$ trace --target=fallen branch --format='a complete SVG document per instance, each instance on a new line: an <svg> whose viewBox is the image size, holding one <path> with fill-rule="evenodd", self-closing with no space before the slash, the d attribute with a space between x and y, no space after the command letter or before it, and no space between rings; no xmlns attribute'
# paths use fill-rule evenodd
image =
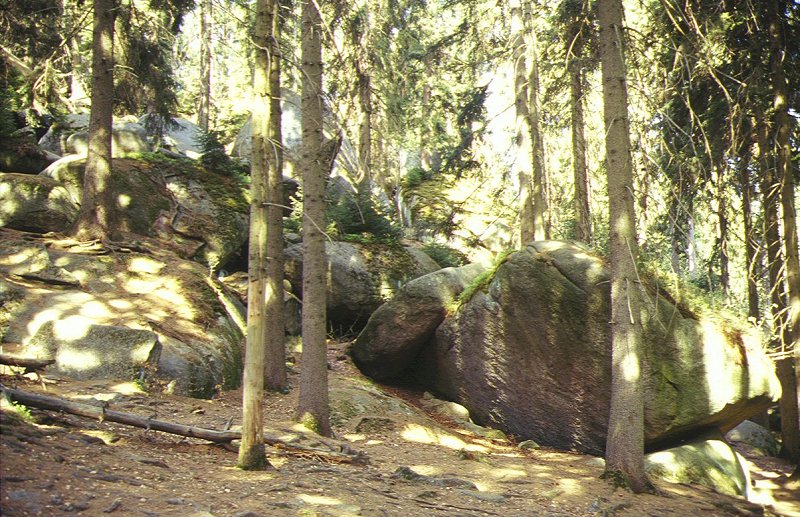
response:
<svg viewBox="0 0 800 517"><path fill-rule="evenodd" d="M219 431L157 420L132 414L110 410L105 407L70 401L55 397L38 394L10 388L0 384L0 389L8 399L21 404L41 409L63 412L98 420L101 422L106 421L193 438L201 439L220 444L227 444L234 440L241 440L241 432L228 430ZM367 456L361 452L352 451L345 444L340 451L327 451L289 443L269 435L264 435L264 443L293 454L306 457L310 456L322 460L337 463L366 464L368 460Z"/></svg>
<svg viewBox="0 0 800 517"><path fill-rule="evenodd" d="M226 443L241 437L240 432L230 431L217 431L156 420L128 413L109 410L104 407L97 406L65 400L57 397L47 396L10 388L0 385L1 389L9 399L24 405L49 410L64 412L102 421L107 421L189 437L202 439L216 443Z"/></svg>
<svg viewBox="0 0 800 517"><path fill-rule="evenodd" d="M38 359L17 357L6 354L0 354L0 364L8 366L22 367L26 368L26 373L41 370L51 364L55 363L55 359Z"/></svg>

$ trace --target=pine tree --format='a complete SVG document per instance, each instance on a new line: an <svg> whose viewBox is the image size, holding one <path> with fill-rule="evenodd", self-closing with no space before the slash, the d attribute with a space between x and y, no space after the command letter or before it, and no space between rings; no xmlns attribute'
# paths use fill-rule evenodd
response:
<svg viewBox="0 0 800 517"><path fill-rule="evenodd" d="M108 241L113 229L113 216L114 210L110 194L110 185L112 169L112 133L113 113L114 27L116 7L116 0L94 0L92 80L91 108L88 141L88 152L86 162L80 214L74 225L73 232L77 239Z"/></svg>
<svg viewBox="0 0 800 517"><path fill-rule="evenodd" d="M623 20L622 0L599 0L600 52L602 67L604 115L606 134L606 156L608 179L611 283L612 388L606 454L606 476L630 488L637 493L653 490L644 469L644 408L642 378L642 326L640 310L640 288L637 267L638 247L636 227L630 142Z"/></svg>

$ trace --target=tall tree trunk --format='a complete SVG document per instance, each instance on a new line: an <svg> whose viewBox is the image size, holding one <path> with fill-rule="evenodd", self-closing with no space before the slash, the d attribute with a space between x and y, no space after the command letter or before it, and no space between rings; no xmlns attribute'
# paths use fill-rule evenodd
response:
<svg viewBox="0 0 800 517"><path fill-rule="evenodd" d="M302 0L301 47L303 68L301 108L303 203L303 295L302 334L303 344L298 415L298 419L307 427L322 435L330 435L326 347L326 258L324 228L325 220L324 184L326 171L323 164L322 65L321 39L322 23L321 14L318 9L323 2Z"/></svg>
<svg viewBox="0 0 800 517"><path fill-rule="evenodd" d="M546 181L543 136L540 129L539 70L538 41L532 17L531 8L527 0L524 5L525 23L527 36L526 41L531 59L531 65L528 83L529 103L529 125L533 167L533 190L532 194L533 208L534 240L543 240L547 238L549 233L548 229L549 225L545 218L546 210Z"/></svg>
<svg viewBox="0 0 800 517"><path fill-rule="evenodd" d="M752 137L752 133L749 129L742 138L748 143L744 145L741 151L738 165L739 171L739 181L742 194L742 208L745 249L745 259L747 271L747 282L748 318L757 321L760 317L760 307L757 278L761 269L758 239L753 223L752 204L754 192L750 171L752 152L752 147L749 143Z"/></svg>
<svg viewBox="0 0 800 517"><path fill-rule="evenodd" d="M112 172L113 79L114 57L113 49L116 0L94 0L92 78L91 107L88 140L88 151L85 169L81 211L74 227L74 235L79 239L96 239L107 241L113 228L113 214L114 208L109 189L109 184Z"/></svg>
<svg viewBox="0 0 800 517"><path fill-rule="evenodd" d="M523 0L511 0L511 26L513 50L516 124L515 129L516 133L515 142L517 155L515 159L519 184L520 220L520 245L524 246L536 239L536 230L534 208L532 145L531 140L528 83L528 77L526 59L527 52L526 48L524 15L523 10Z"/></svg>
<svg viewBox="0 0 800 517"><path fill-rule="evenodd" d="M211 50L212 28L212 0L200 0L200 38L201 42L200 55L200 84L198 114L198 125L204 132L208 132L210 125L211 78Z"/></svg>
<svg viewBox="0 0 800 517"><path fill-rule="evenodd" d="M280 22L280 0L270 0L271 10L268 14L268 22L270 29L270 36L266 42L269 71L269 124L266 145L268 170L267 185L267 219L266 270L267 278L265 308L265 316L268 323L266 330L266 339L267 353L264 373L266 388L271 390L282 391L287 388L286 365L284 296L284 256L283 221L284 207L281 87L281 52L279 43L281 39Z"/></svg>
<svg viewBox="0 0 800 517"><path fill-rule="evenodd" d="M267 199L268 155L270 151L267 140L270 124L269 58L267 48L271 27L269 20L274 0L259 0L256 6L255 26L253 31L256 50L256 61L254 69L253 89L256 99L252 114L251 200L248 275L248 304L247 337L243 384L243 413L242 440L239 452L238 467L254 471L267 467L263 438L263 406L267 326L273 322L266 320L265 303L268 285L266 267L267 263L268 209Z"/></svg>
<svg viewBox="0 0 800 517"><path fill-rule="evenodd" d="M586 159L586 143L584 131L585 125L583 107L583 72L580 62L580 56L575 56L569 60L568 70L570 75L570 103L571 111L573 172L574 180L574 201L576 236L578 240L587 243L592 243L592 237L591 215L589 201L589 180Z"/></svg>
<svg viewBox="0 0 800 517"><path fill-rule="evenodd" d="M788 90L784 69L785 46L783 33L784 15L788 3L781 0L771 0L768 7L768 31L770 38L770 58L773 88L773 106L775 117L776 180L780 182L782 213L784 254L789 314L784 322L785 326L783 343L785 356L778 362L777 373L782 385L783 392L780 405L784 453L792 460L800 464L800 416L798 410L799 394L795 358L800 352L800 264L794 202L794 187L790 138L791 127L788 109Z"/></svg>
<svg viewBox="0 0 800 517"><path fill-rule="evenodd" d="M718 244L720 275L720 283L724 298L727 303L730 289L729 256L729 246L727 206L727 196L725 190L726 181L725 172L726 165L719 163L716 168L717 170L717 183L716 187L717 207L717 214L719 229L719 237Z"/></svg>
<svg viewBox="0 0 800 517"><path fill-rule="evenodd" d="M633 180L629 128L624 36L623 31L623 9L621 0L600 0L599 7L600 40L608 180L610 229L612 372L612 387L606 454L606 476L629 487L636 493L653 490L644 468L644 410L642 378L642 327L640 309L640 288L637 270L638 248L634 207Z"/></svg>

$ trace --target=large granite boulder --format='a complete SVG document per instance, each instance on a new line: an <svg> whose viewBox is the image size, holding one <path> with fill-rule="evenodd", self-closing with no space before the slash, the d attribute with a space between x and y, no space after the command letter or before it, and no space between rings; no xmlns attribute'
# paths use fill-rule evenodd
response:
<svg viewBox="0 0 800 517"><path fill-rule="evenodd" d="M0 138L0 172L8 172L26 174L38 174L59 157L43 149L37 145L35 139L27 137L19 137L17 138Z"/></svg>
<svg viewBox="0 0 800 517"><path fill-rule="evenodd" d="M129 154L149 152L151 148L147 140L147 134L144 127L135 123L126 123L122 124L115 124L112 130L112 157L122 157ZM85 156L88 149L88 130L83 130L74 133L66 138L65 148L65 152L69 154L76 154Z"/></svg>
<svg viewBox="0 0 800 517"><path fill-rule="evenodd" d="M63 375L81 378L116 378L132 381L143 369L148 377L170 384L175 393L204 397L210 396L220 388L235 388L240 380L244 340L241 318L233 314L225 299L228 290L209 276L207 268L197 262L180 259L153 239L143 239L148 253L134 252L97 255L71 247L72 242L44 238L31 241L30 236L0 228L0 343L18 343L20 355L57 358L56 368Z"/></svg>
<svg viewBox="0 0 800 517"><path fill-rule="evenodd" d="M0 226L29 231L47 232L52 231L62 231L70 225L76 218L79 212L79 206L68 192L59 182L45 176L13 173L0 173Z"/></svg>
<svg viewBox="0 0 800 517"><path fill-rule="evenodd" d="M432 261L421 261L404 247L379 244L360 244L334 241L326 243L328 267L327 313L329 321L337 330L348 331L362 328L375 310L394 295L397 290L408 281L434 271L438 266ZM287 277L296 291L295 295L302 299L302 244L288 246L285 252Z"/></svg>
<svg viewBox="0 0 800 517"><path fill-rule="evenodd" d="M148 161L128 158L115 159L110 186L112 196L117 202L115 209L117 220L116 227L121 231L159 238L169 242L181 256L202 261L214 270L221 267L237 256L248 237L249 206L245 190L234 180L208 171L192 160L182 159L154 158ZM85 158L71 154L54 163L43 172L42 176L56 180L64 186L76 204L82 199Z"/></svg>
<svg viewBox="0 0 800 517"><path fill-rule="evenodd" d="M50 126L45 134L39 139L38 143L41 148L54 154L60 156L68 154L66 142L70 135L74 133L87 130L89 123L89 113L79 113L77 114L69 114L52 124Z"/></svg>
<svg viewBox="0 0 800 517"><path fill-rule="evenodd" d="M442 321L415 361L397 362L396 338L385 332L381 341L370 339L370 361L359 363L365 374L385 378L385 369L379 366L382 360L396 362L391 370L418 377L428 387L468 408L475 421L542 444L599 455L604 452L611 386L610 301L608 274L602 261L577 245L560 242L538 242L508 256L459 309ZM761 351L756 337L692 315L688 311L669 302L663 290L651 290L643 303L644 341L645 435L647 446L653 449L712 427L726 432L744 419L770 406L781 394L772 363ZM353 353L357 357L364 341L359 338Z"/></svg>
<svg viewBox="0 0 800 517"><path fill-rule="evenodd" d="M719 432L711 432L679 446L645 455L645 467L648 474L653 477L676 483L704 485L720 493L750 499L750 477L746 460L732 449Z"/></svg>
<svg viewBox="0 0 800 517"><path fill-rule="evenodd" d="M27 343L26 350L29 357L41 359L54 359L55 363L48 369L75 379L130 379L143 377L143 370L157 365L161 350L161 345L155 332L144 329L135 329L119 326L90 324L84 325L76 325L68 319L55 321L51 320L41 325L37 331Z"/></svg>
<svg viewBox="0 0 800 517"><path fill-rule="evenodd" d="M391 300L382 305L373 313L365 327L351 346L350 353L356 365L375 379L382 381L394 378L411 364L445 318L449 307L463 291L483 270L482 265L470 264L457 268L445 268L413 280L404 285Z"/></svg>

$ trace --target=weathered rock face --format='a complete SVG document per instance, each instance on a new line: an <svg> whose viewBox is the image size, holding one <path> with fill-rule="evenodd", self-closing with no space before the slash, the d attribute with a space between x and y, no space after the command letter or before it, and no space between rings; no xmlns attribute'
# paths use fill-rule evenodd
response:
<svg viewBox="0 0 800 517"><path fill-rule="evenodd" d="M492 279L453 315L443 320L415 363L397 363L396 339L385 333L382 341L371 340L371 361L359 363L365 373L382 377L381 359L396 362L392 370L401 371L405 367L446 398L466 405L475 421L547 445L600 455L604 451L610 393L609 279L601 261L575 245L558 242L537 242L511 255L497 269ZM747 337L682 313L662 296L650 296L643 305L645 348L644 367L646 443L652 447L711 428L727 431L743 419L769 406L781 393L772 364L756 346L748 346Z"/></svg>
<svg viewBox="0 0 800 517"><path fill-rule="evenodd" d="M356 365L370 376L381 381L394 378L411 364L424 346L428 343L436 329L445 319L448 307L464 289L483 269L480 265L471 264L457 268L445 268L413 280L401 288L393 298L381 306L373 313L368 322L351 347L350 352Z"/></svg>
<svg viewBox="0 0 800 517"><path fill-rule="evenodd" d="M727 444L721 434L715 432L698 438L680 446L649 454L645 458L646 471L651 476L674 483L695 484L703 485L723 494L743 497L748 499L750 495L750 479L746 461Z"/></svg>
<svg viewBox="0 0 800 517"><path fill-rule="evenodd" d="M122 158L114 161L114 172L110 186L113 198L117 201L118 228L123 231L169 240L182 257L199 259L215 269L235 257L247 239L249 207L242 189L234 181L206 171L192 161L177 160L158 163ZM54 163L43 172L42 176L54 179L64 186L76 204L81 204L85 159L78 156L68 156Z"/></svg>
<svg viewBox="0 0 800 517"><path fill-rule="evenodd" d="M79 212L79 207L67 190L58 182L50 178L38 175L6 173L0 173L0 226L23 230L35 230L44 232L55 231L62 231L74 221Z"/></svg>
<svg viewBox="0 0 800 517"><path fill-rule="evenodd" d="M0 140L0 171L5 172L28 174L38 174L59 157L40 148L33 139L27 138L6 138Z"/></svg>
<svg viewBox="0 0 800 517"><path fill-rule="evenodd" d="M149 366L155 368L161 352L161 345L156 334L149 330L97 324L77 325L69 320L47 321L41 325L36 333L28 342L26 349L30 357L56 360L52 369L59 373L78 379L132 379L140 375L141 370Z"/></svg>
<svg viewBox="0 0 800 517"><path fill-rule="evenodd" d="M128 154L135 153L143 153L151 150L147 140L146 130L138 124L130 123L124 124L115 124L112 133L112 157L122 157ZM85 156L88 148L88 131L78 131L66 138L65 148L65 152L71 154L77 154Z"/></svg>
<svg viewBox="0 0 800 517"><path fill-rule="evenodd" d="M179 259L171 252L160 249L155 241L147 241L148 254L134 252L109 255L96 255L70 251L69 241L31 241L8 229L0 229L0 342L21 344L22 355L51 356L58 360L56 367L62 374L82 378L116 378L132 380L140 368L151 364L157 378L165 382L174 381L175 393L197 396L210 396L220 387L233 388L239 384L244 339L241 331L222 304L220 297L210 285L207 269L199 263ZM111 335L103 346L102 333Z"/></svg>
<svg viewBox="0 0 800 517"><path fill-rule="evenodd" d="M410 280L431 272L431 264L418 262L405 248L374 244L367 245L343 242L326 242L326 249L328 264L328 284L327 305L328 319L334 326L343 330L360 329L367 321L371 314L394 294L401 285ZM295 289L299 290L302 286L302 244L289 246L285 252L287 277ZM294 294L302 299L302 293L298 291Z"/></svg>

